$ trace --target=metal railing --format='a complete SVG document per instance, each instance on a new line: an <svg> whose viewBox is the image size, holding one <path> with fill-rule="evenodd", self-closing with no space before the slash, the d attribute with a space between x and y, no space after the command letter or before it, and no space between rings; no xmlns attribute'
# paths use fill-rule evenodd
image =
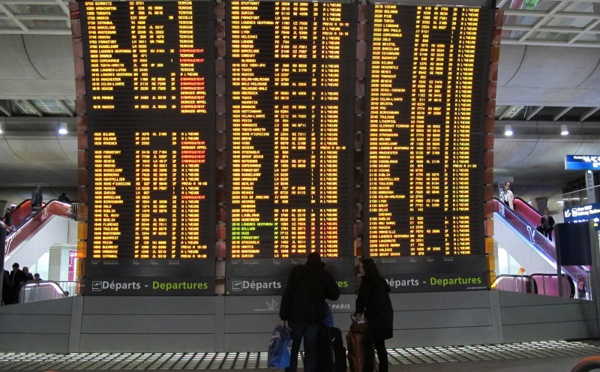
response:
<svg viewBox="0 0 600 372"><path fill-rule="evenodd" d="M26 282L21 288L19 292L19 303L25 303L56 299L68 297L67 295L58 283L51 281L39 281L37 282Z"/></svg>

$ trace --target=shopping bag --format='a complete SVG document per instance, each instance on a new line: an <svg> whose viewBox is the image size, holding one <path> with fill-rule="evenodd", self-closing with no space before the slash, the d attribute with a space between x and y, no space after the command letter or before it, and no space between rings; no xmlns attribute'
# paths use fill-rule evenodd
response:
<svg viewBox="0 0 600 372"><path fill-rule="evenodd" d="M268 351L268 368L285 368L289 366L290 362L292 342L291 335L291 331L288 327L278 324L273 331L270 341Z"/></svg>

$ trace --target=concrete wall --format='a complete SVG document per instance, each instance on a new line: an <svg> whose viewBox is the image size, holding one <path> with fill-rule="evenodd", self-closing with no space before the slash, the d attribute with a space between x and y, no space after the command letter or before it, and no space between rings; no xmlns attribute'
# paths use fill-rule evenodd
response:
<svg viewBox="0 0 600 372"><path fill-rule="evenodd" d="M211 352L234 351L266 351L272 329L278 322L280 296L253 296L243 297L225 296L203 297L89 297L78 296L59 300L4 306L0 308L0 352L44 352L57 353L80 352ZM598 338L598 320L595 310L596 302L496 291L485 291L436 293L394 294L392 300L395 311L394 338L386 343L388 347L407 347L520 342L538 340ZM334 321L344 334L350 325L349 317L354 308L354 295L343 295L334 305Z"/></svg>

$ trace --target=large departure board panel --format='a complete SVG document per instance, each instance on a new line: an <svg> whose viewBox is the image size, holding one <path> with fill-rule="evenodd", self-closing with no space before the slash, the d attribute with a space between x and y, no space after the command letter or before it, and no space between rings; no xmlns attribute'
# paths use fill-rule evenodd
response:
<svg viewBox="0 0 600 372"><path fill-rule="evenodd" d="M343 292L353 293L355 256L373 257L395 291L485 289L487 265L484 244L484 130L493 12L489 7L404 5L392 2L282 1L205 1L79 1L82 25L86 105L79 113L87 122L86 140L88 183L86 250L86 294L181 295L213 294L224 286L226 294L277 294L283 290L285 279L293 266L303 262L310 252L319 252Z"/></svg>
<svg viewBox="0 0 600 372"><path fill-rule="evenodd" d="M214 175L215 119L214 98L214 49L213 2L142 2L86 2L81 5L84 47L87 51L86 68L86 89L88 113L90 211L88 235L87 294L171 294L184 295L213 294L214 264L212 260L215 236Z"/></svg>
<svg viewBox="0 0 600 372"><path fill-rule="evenodd" d="M491 31L490 12L479 8L427 6L404 6L392 4L375 4L371 9L369 89L370 114L367 157L368 183L366 200L368 255L396 267L388 269L397 273L418 272L425 274L429 271L445 276L471 269L481 271L459 288L486 287L483 278L485 265L477 264L485 253L483 234L483 148L488 53ZM412 263L413 268L405 267L400 271L399 263Z"/></svg>
<svg viewBox="0 0 600 372"><path fill-rule="evenodd" d="M305 2L260 2L234 1L227 4L230 41L230 56L228 68L231 97L229 128L231 134L230 151L230 214L228 236L229 259L281 259L305 257L310 251L318 251L325 258L351 257L352 159L351 141L353 134L354 76L356 43L354 21L357 8L352 4Z"/></svg>

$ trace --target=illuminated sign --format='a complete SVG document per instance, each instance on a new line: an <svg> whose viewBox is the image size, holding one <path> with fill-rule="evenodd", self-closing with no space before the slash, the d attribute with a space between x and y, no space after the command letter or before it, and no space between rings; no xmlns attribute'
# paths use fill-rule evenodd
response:
<svg viewBox="0 0 600 372"><path fill-rule="evenodd" d="M478 8L455 8L431 6L411 7L387 4L375 4L373 11L370 80L370 111L367 166L369 174L367 193L368 249L370 257L433 256L437 255L452 256L483 254L483 209L481 205L483 177L483 121L485 109L485 66L488 16Z"/></svg>
<svg viewBox="0 0 600 372"><path fill-rule="evenodd" d="M284 276L310 252L318 250L343 291L353 292L355 254L380 259L381 270L397 291L478 289L485 286L483 179L484 132L489 58L494 10L477 7L415 6L394 4L297 1L130 1L80 1L85 87L86 153L88 208L86 287L90 294L203 295L214 289L216 241L220 238L219 258L226 257L225 282L227 294L281 293Z"/></svg>
<svg viewBox="0 0 600 372"><path fill-rule="evenodd" d="M354 77L346 73L354 70L354 48L352 18L355 11L349 4L304 2L262 2L232 1L229 6L231 57L229 67L231 100L230 133L230 225L228 237L230 258L305 258L309 252L316 250L324 257L352 256L350 215L351 207L352 125L352 112L346 109L354 104Z"/></svg>
<svg viewBox="0 0 600 372"><path fill-rule="evenodd" d="M600 170L600 155L565 155L565 170Z"/></svg>
<svg viewBox="0 0 600 372"><path fill-rule="evenodd" d="M594 226L596 230L600 230L600 203L594 203L590 204L568 208L563 209L564 223L581 223L589 221L591 218L594 222Z"/></svg>
<svg viewBox="0 0 600 372"><path fill-rule="evenodd" d="M89 187L90 192L89 213L87 277L95 280L90 294L117 293L116 289L97 284L108 280L119 283L121 277L144 277L143 286L134 280L122 282L139 284L121 288L131 294L211 294L178 286L171 291L152 288L152 282L161 282L167 276L175 283L176 277L187 278L181 283L204 277L213 278L214 264L206 259L213 257L214 231L214 162L215 112L212 92L214 88L214 32L212 24L212 2L85 2L81 7L84 22L83 41L86 52L86 94L88 111Z"/></svg>

